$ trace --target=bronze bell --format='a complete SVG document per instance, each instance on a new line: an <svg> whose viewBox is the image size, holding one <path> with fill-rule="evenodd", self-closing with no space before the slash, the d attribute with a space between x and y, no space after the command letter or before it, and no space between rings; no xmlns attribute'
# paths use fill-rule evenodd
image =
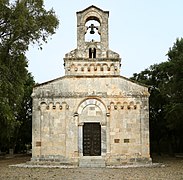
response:
<svg viewBox="0 0 183 180"><path fill-rule="evenodd" d="M94 28L95 28L94 24L91 24L90 29L91 27L90 34L94 34L95 33Z"/></svg>

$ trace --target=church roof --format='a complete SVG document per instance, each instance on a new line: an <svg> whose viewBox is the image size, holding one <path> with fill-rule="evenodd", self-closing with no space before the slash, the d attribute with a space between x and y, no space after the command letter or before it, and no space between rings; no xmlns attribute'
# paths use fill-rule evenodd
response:
<svg viewBox="0 0 183 180"><path fill-rule="evenodd" d="M103 76L99 75L101 76L63 76L49 81L38 84L37 83L34 87L44 86L45 85L61 80L68 78L74 78L72 77L77 78L117 78L115 77L122 79L123 79L130 82L141 86L144 87L148 88L150 86L141 83L137 81L127 78L123 76L115 75L117 76L111 75L113 76Z"/></svg>

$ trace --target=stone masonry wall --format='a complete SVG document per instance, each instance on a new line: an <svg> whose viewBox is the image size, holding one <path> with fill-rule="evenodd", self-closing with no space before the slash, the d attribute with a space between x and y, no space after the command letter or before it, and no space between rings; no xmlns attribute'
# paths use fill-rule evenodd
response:
<svg viewBox="0 0 183 180"><path fill-rule="evenodd" d="M116 77L116 81L111 82L110 78L99 79L94 81L92 78L80 78L76 86L75 78L67 78L56 82L50 83L34 91L34 107L33 114L34 118L33 127L33 159L52 159L66 163L78 163L80 155L83 155L79 151L78 143L79 135L79 122L83 116L85 122L100 122L104 128L106 141L105 143L106 149L103 154L108 164L126 163L132 159L135 161L143 158L148 159L149 155L148 106L148 94L145 87L143 88L134 84L137 88L132 88L133 83L130 82L131 86L127 86L131 88L126 92L125 86L126 81ZM79 110L81 103L83 109L90 104L88 103L91 102L91 106L96 105L94 102L99 102L103 104L101 113L102 117L92 113L88 116L81 113L84 110ZM72 91L68 94L60 93L59 89L63 91L65 86ZM88 88L88 97L85 95L85 88L81 87L81 85ZM135 90L139 93L144 94L142 98L132 90ZM87 85L91 84L91 80L95 88L93 89ZM101 109L100 105L96 104L98 109ZM66 84L68 79L69 79L70 85ZM118 87L123 86L123 89L119 90ZM86 104L85 102L88 98L89 99ZM80 93L76 89L80 89ZM54 96L50 95L54 92ZM105 90L106 83L108 84Z"/></svg>

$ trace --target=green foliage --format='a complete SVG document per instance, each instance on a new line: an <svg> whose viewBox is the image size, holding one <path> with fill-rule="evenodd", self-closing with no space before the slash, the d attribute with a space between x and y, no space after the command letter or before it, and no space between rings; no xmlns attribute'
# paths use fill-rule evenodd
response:
<svg viewBox="0 0 183 180"><path fill-rule="evenodd" d="M30 145L32 140L32 100L31 96L33 87L35 84L34 80L30 73L28 75L27 73L27 78L25 83L24 86L24 95L22 99L21 105L18 112L16 117L16 121L18 121L20 125L19 128L17 128L12 139L14 143L15 149L17 151L19 151L23 149L21 148L25 148L25 144Z"/></svg>
<svg viewBox="0 0 183 180"><path fill-rule="evenodd" d="M22 122L18 119L20 110L22 107L22 103L25 99L26 95L29 91L25 88L25 84L30 77L27 70L28 62L25 54L28 49L30 44L32 43L35 44L36 42L41 49L42 43L46 43L50 35L54 34L59 22L55 15L54 11L52 9L48 11L44 9L44 0L15 0L17 1L0 0L0 130L1 128L0 137L0 150L5 141L6 142L10 143L10 142L15 133L21 126Z"/></svg>
<svg viewBox="0 0 183 180"><path fill-rule="evenodd" d="M183 133L181 132L183 128L183 110L182 112L183 106L183 38L177 39L172 48L170 48L167 54L168 58L168 61L150 66L150 68L145 70L138 74L134 74L132 79L148 85L151 93L150 100L150 125L151 141L157 141L157 149L162 141L166 141L169 143L170 151L179 152L183 152Z"/></svg>

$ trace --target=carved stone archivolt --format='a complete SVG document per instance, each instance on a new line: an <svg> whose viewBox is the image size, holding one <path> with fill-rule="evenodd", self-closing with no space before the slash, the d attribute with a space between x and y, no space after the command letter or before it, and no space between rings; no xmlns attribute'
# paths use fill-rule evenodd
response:
<svg viewBox="0 0 183 180"><path fill-rule="evenodd" d="M78 110L77 111L79 115L80 115L85 107L89 105L94 105L98 106L101 110L102 112L106 112L106 109L103 103L97 99L88 99L84 100L78 107Z"/></svg>
<svg viewBox="0 0 183 180"><path fill-rule="evenodd" d="M100 101L97 99L87 99L84 101L78 106L77 113L79 117L79 123L84 122L100 122L101 125L105 125L106 123L106 108L104 104Z"/></svg>

